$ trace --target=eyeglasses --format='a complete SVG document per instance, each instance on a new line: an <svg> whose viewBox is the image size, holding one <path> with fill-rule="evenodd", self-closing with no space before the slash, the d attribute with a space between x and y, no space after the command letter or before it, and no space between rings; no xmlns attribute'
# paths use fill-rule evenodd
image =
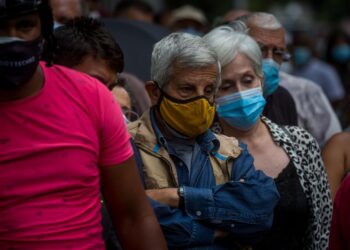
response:
<svg viewBox="0 0 350 250"><path fill-rule="evenodd" d="M139 117L138 113L137 113L134 111L127 108L122 107L122 111L123 113L127 118L130 122L134 121L138 119L139 119Z"/></svg>
<svg viewBox="0 0 350 250"><path fill-rule="evenodd" d="M269 52L272 52L272 58L278 63L286 62L290 60L291 56L289 53L282 49L278 48L271 48L264 46L260 46L261 52L262 52L262 56L263 58L267 58L269 56Z"/></svg>

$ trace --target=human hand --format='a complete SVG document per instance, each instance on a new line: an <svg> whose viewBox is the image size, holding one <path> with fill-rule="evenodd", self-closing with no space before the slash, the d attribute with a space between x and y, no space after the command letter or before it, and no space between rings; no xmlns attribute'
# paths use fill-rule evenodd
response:
<svg viewBox="0 0 350 250"><path fill-rule="evenodd" d="M228 237L228 233L220 230L215 230L214 235L214 239L221 239L226 237L227 235Z"/></svg>
<svg viewBox="0 0 350 250"><path fill-rule="evenodd" d="M162 204L177 208L179 207L179 198L177 190L177 188L164 188L162 189L152 189L146 190L146 192L147 196L156 201L157 201Z"/></svg>

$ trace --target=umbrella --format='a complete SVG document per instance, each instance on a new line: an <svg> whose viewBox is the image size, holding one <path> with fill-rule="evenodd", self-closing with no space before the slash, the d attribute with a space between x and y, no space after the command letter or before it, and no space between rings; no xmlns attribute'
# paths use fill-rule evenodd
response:
<svg viewBox="0 0 350 250"><path fill-rule="evenodd" d="M108 18L110 19L103 19L103 21L114 37L120 46L124 53L125 65L125 71L135 75L144 81L150 80L150 75L151 55L154 44L170 33L169 31L161 26L145 22L135 20Z"/></svg>

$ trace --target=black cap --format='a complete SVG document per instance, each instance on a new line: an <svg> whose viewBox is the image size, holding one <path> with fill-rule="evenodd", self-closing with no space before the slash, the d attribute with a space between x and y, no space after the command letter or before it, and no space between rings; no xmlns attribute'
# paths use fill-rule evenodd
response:
<svg viewBox="0 0 350 250"><path fill-rule="evenodd" d="M0 0L0 18L9 18L14 17L33 12L38 11L38 9L42 3L42 0Z"/></svg>

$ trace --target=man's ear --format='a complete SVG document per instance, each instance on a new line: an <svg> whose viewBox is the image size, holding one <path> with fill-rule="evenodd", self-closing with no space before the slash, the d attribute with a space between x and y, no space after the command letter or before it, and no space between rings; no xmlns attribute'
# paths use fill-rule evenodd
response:
<svg viewBox="0 0 350 250"><path fill-rule="evenodd" d="M156 105L158 102L161 95L160 89L158 87L154 81L147 81L145 85L146 90L150 98L152 106Z"/></svg>

